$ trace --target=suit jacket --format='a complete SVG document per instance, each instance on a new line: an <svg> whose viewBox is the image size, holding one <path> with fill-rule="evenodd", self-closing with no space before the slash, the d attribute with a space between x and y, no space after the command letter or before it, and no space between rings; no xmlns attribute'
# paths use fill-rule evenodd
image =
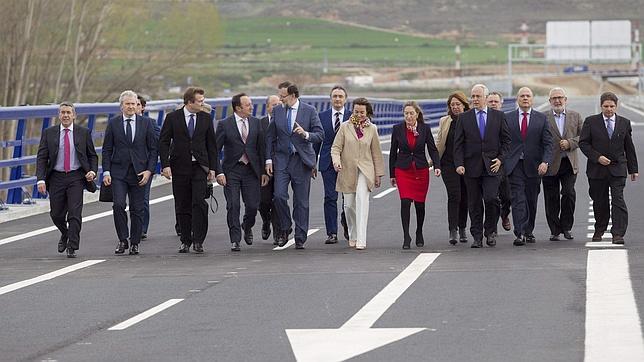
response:
<svg viewBox="0 0 644 362"><path fill-rule="evenodd" d="M319 163L318 169L321 171L325 171L333 169L333 166L331 158L331 147L333 144L336 134L334 128L335 119L333 115L337 112L332 108L319 113L320 121L324 131L324 141L320 144L315 144L314 147L316 155L319 155ZM342 121L343 122L349 119L352 113L345 108Z"/></svg>
<svg viewBox="0 0 644 362"><path fill-rule="evenodd" d="M265 139L264 132L259 119L252 117L248 117L248 134L246 143L243 142L237 124L234 114L227 118L218 122L216 133L217 152L220 153L223 147L224 151L223 161L221 169L225 175L234 166L236 165L245 152L252 168L259 179L264 172L264 165Z"/></svg>
<svg viewBox="0 0 644 362"><path fill-rule="evenodd" d="M49 179L53 171L56 164L59 149L60 137L60 125L56 125L48 128L42 133L37 156L37 168L36 170L37 180L44 180L49 188ZM98 172L98 157L92 139L91 132L88 128L75 124L73 125L73 141L76 158L79 161L80 167L84 173L91 171ZM94 185L94 191L96 190Z"/></svg>
<svg viewBox="0 0 644 362"><path fill-rule="evenodd" d="M539 177L538 170L539 164L543 162L550 164L552 163L552 138L549 125L547 120L545 114L532 109L530 114L526 140L524 141L521 136L519 116L520 110L516 110L505 113L508 127L510 131L511 139L510 149L503 166L506 175L510 175L517 165L522 155L524 162L523 164L525 173L528 177Z"/></svg>
<svg viewBox="0 0 644 362"><path fill-rule="evenodd" d="M488 115L483 139L481 140L476 113L476 109L471 109L463 113L459 114L455 129L454 154L454 163L456 167L465 166L465 177L496 176L500 175L500 172L494 173L490 170L491 161L496 158L500 159L503 165L506 161L506 156L509 150L511 140L504 113L487 107Z"/></svg>
<svg viewBox="0 0 644 362"><path fill-rule="evenodd" d="M309 138L308 140L288 129L288 121L285 107L280 104L273 108L272 115L273 120L269 125L266 137L266 157L271 154L274 169L283 170L287 168L289 157L289 140L298 152L303 164L312 169L316 166L316 155L313 148L313 144L322 142L324 137L324 131L322 127L316 109L300 100L296 118L292 123L294 129L296 121L305 131L309 132Z"/></svg>
<svg viewBox="0 0 644 362"><path fill-rule="evenodd" d="M389 158L389 165L390 179L395 177L395 168L406 169L410 167L413 159L417 168L425 168L429 167L429 163L426 157L425 150L427 149L435 169L440 169L440 160L437 148L434 142L433 136L431 131L431 127L424 123L418 123L417 128L418 135L414 149L410 149L407 139L406 132L407 129L404 121L393 126L392 133Z"/></svg>
<svg viewBox="0 0 644 362"><path fill-rule="evenodd" d="M118 179L124 179L131 164L136 174L147 170L154 173L156 166L158 151L158 138L156 135L153 120L147 117L140 116L136 115L134 119L135 125L135 132L133 141L126 137L125 128L125 121L121 114L109 120L105 133L102 151L102 160L103 172L109 171L111 177Z"/></svg>
<svg viewBox="0 0 644 362"><path fill-rule="evenodd" d="M201 112L196 113L195 128L192 140L189 136L184 114L183 107L167 114L160 133L159 151L162 167L171 167L172 174L190 175L192 172L192 156L206 170L216 171L219 175L219 160L217 151L215 133L213 123L209 113Z"/></svg>
<svg viewBox="0 0 644 362"><path fill-rule="evenodd" d="M597 114L586 118L583 124L580 136L579 147L588 158L586 172L589 179L599 179L606 178L610 176L625 177L629 174L638 173L638 165L636 153L632 138L632 130L630 120L618 115L615 116L615 125L612 137L609 139L604 119L602 114ZM604 166L598 163L598 158L603 155L612 161L608 166Z"/></svg>
<svg viewBox="0 0 644 362"><path fill-rule="evenodd" d="M338 173L336 184L336 191L346 193L356 193L358 178L358 170L364 174L367 179L367 186L370 191L374 189L376 177L384 176L384 163L377 128L374 123L363 129L363 137L359 139L352 123L344 122L340 127L332 145L330 153L333 163L342 165L342 171Z"/></svg>
<svg viewBox="0 0 644 362"><path fill-rule="evenodd" d="M553 176L558 173L561 162L561 151L559 144L561 140L567 140L571 148L565 152L567 152L567 156L572 166L574 175L578 173L578 158L579 138L582 127L582 122L580 114L572 110L565 109L564 131L562 136L559 131L553 112L551 110L546 113L547 118L550 128L552 140L552 162L549 167L546 176Z"/></svg>

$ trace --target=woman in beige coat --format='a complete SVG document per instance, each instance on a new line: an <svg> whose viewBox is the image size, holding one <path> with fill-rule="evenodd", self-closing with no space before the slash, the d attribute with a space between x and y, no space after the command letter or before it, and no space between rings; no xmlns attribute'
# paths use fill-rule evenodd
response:
<svg viewBox="0 0 644 362"><path fill-rule="evenodd" d="M366 249L366 238L369 207L369 196L374 187L380 187L381 178L384 174L384 164L377 129L371 121L373 114L373 109L367 98L358 98L353 101L353 113L349 120L341 125L331 148L331 154L333 165L338 174L336 184L336 191L343 193L345 202L344 206L349 232L349 246L361 250Z"/></svg>

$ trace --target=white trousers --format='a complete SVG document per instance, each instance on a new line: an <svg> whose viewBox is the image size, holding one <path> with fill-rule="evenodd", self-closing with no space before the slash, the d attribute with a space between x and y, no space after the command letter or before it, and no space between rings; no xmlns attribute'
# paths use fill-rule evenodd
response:
<svg viewBox="0 0 644 362"><path fill-rule="evenodd" d="M344 198L345 204L344 209L347 222L350 240L356 240L356 247L366 247L366 239L369 210L369 201L370 193L368 186L367 179L363 173L358 170L358 176L356 193L344 193Z"/></svg>

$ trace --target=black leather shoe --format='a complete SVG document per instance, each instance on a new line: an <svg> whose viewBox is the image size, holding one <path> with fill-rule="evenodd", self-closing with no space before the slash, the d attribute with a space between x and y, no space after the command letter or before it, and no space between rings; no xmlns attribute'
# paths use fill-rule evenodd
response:
<svg viewBox="0 0 644 362"><path fill-rule="evenodd" d="M491 247L495 247L496 245L496 233L491 233L493 234L488 235L486 239L486 244Z"/></svg>
<svg viewBox="0 0 644 362"><path fill-rule="evenodd" d="M536 241L536 239L534 235L532 234L530 234L525 236L525 242L528 243L535 243Z"/></svg>
<svg viewBox="0 0 644 362"><path fill-rule="evenodd" d="M68 247L67 250L67 258L76 258L76 254L74 249Z"/></svg>
<svg viewBox="0 0 644 362"><path fill-rule="evenodd" d="M271 234L271 230L270 223L263 223L262 228L262 238L263 240L267 240L270 236Z"/></svg>
<svg viewBox="0 0 644 362"><path fill-rule="evenodd" d="M127 241L120 241L117 245L116 249L115 250L115 254L124 254L125 250L128 249L128 245Z"/></svg>
<svg viewBox="0 0 644 362"><path fill-rule="evenodd" d="M559 234L552 234L549 239L551 241L560 241L560 239Z"/></svg>
<svg viewBox="0 0 644 362"><path fill-rule="evenodd" d="M458 241L457 230L450 230L449 235L449 243L452 245L456 245Z"/></svg>
<svg viewBox="0 0 644 362"><path fill-rule="evenodd" d="M231 244L231 250L234 251L241 251L239 242L234 242L232 243Z"/></svg>
<svg viewBox="0 0 644 362"><path fill-rule="evenodd" d="M466 233L466 229L464 228L460 228L459 231L459 241L463 243L469 242L468 241L467 235Z"/></svg>
<svg viewBox="0 0 644 362"><path fill-rule="evenodd" d="M416 240L415 242L417 247L423 247L424 245L424 238L422 232L417 232L416 235Z"/></svg>
<svg viewBox="0 0 644 362"><path fill-rule="evenodd" d="M592 238L592 241L602 241L602 238L604 233L603 231L601 232L595 231Z"/></svg>
<svg viewBox="0 0 644 362"><path fill-rule="evenodd" d="M304 244L304 242L296 241L295 245L295 249L301 250L305 249Z"/></svg>
<svg viewBox="0 0 644 362"><path fill-rule="evenodd" d="M64 253L67 248L67 238L63 236L62 235L58 243L58 249L57 249L59 253Z"/></svg>
<svg viewBox="0 0 644 362"><path fill-rule="evenodd" d="M337 235L335 234L330 234L325 241L325 244L334 244L338 243Z"/></svg>
<svg viewBox="0 0 644 362"><path fill-rule="evenodd" d="M624 245L624 240L623 236L617 235L613 235L612 240L612 244Z"/></svg>
<svg viewBox="0 0 644 362"><path fill-rule="evenodd" d="M253 243L253 233L251 228L249 228L244 230L244 240L247 245L252 245Z"/></svg>
<svg viewBox="0 0 644 362"><path fill-rule="evenodd" d="M471 246L471 248L481 248L483 247L482 242L482 240L474 240Z"/></svg>
<svg viewBox="0 0 644 362"><path fill-rule="evenodd" d="M129 253L129 255L138 255L139 253L139 249L138 244L132 244Z"/></svg>
<svg viewBox="0 0 644 362"><path fill-rule="evenodd" d="M194 243L193 245L193 249L195 252L196 253L200 254L204 252L203 245L202 243Z"/></svg>
<svg viewBox="0 0 644 362"><path fill-rule="evenodd" d="M570 230L566 231L563 231L564 238L568 240L570 240L574 239L573 235L572 235Z"/></svg>
<svg viewBox="0 0 644 362"><path fill-rule="evenodd" d="M511 225L510 221L509 216L504 216L506 217L502 217L502 226L504 230L509 231L511 230Z"/></svg>
<svg viewBox="0 0 644 362"><path fill-rule="evenodd" d="M521 236L517 236L515 240L513 241L513 245L516 246L524 246L526 244L525 239Z"/></svg>
<svg viewBox="0 0 644 362"><path fill-rule="evenodd" d="M190 245L188 244L182 243L178 251L180 253L189 253L190 247Z"/></svg>
<svg viewBox="0 0 644 362"><path fill-rule="evenodd" d="M141 236L141 240L147 239L147 233L143 232Z"/></svg>

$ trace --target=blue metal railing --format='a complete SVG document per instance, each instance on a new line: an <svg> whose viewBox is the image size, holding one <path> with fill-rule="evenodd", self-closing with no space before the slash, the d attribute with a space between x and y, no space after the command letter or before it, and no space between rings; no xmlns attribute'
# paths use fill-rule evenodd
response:
<svg viewBox="0 0 644 362"><path fill-rule="evenodd" d="M58 112L58 105L43 105L39 106L25 106L0 108L0 122L9 121L17 121L15 136L13 140L0 140L0 147L4 148L13 147L13 158L0 160L0 168L10 168L9 180L0 180L0 190L8 189L7 203L22 203L25 192L23 188L32 188L26 193L34 197L40 197L36 187L35 166L37 149L42 131L53 124ZM77 121L89 128L95 141L97 153L101 152L105 126L107 120L120 112L119 103L76 103ZM381 135L389 135L394 124L402 121L402 110L404 101L388 99L370 99L374 108L375 116L373 120ZM167 112L178 108L184 103L180 98L172 100L152 101L147 103L146 114L156 120L160 127ZM445 100L424 100L418 102L425 116L425 121L435 128L439 120L446 112ZM215 98L205 100L213 107L211 115L215 120L223 119L231 113L229 98ZM331 107L328 96L302 96L301 100L312 105L319 111L323 111ZM265 97L253 97L253 116L263 116L266 112ZM514 107L514 99L508 99L503 107L508 110Z"/></svg>

